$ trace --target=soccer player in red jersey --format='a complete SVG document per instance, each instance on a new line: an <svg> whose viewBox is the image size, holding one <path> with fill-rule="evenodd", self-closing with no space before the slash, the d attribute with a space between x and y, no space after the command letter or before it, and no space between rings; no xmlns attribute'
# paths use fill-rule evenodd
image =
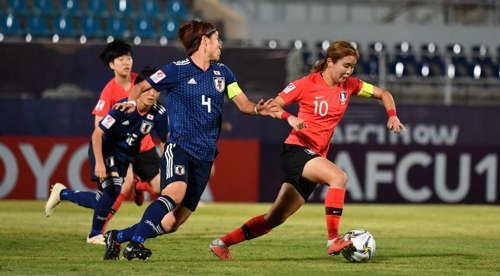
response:
<svg viewBox="0 0 500 276"><path fill-rule="evenodd" d="M339 226L344 204L345 190L348 175L326 157L335 128L342 118L352 95L377 99L381 101L388 114L387 128L397 133L405 129L396 114L395 103L391 93L359 79L350 77L359 58L359 54L355 48L345 41L332 42L327 51L326 57L318 62L311 71L310 75L289 84L272 102L278 105L271 109L275 118L286 120L293 129L284 144L280 159L280 165L286 176L274 204L266 214L254 217L241 226L226 235L214 240L209 247L212 252L221 259L226 260L232 259L228 247L244 241L253 239L266 234L284 222L302 206L315 189L318 184L329 186L325 201L325 208L328 234L327 251L328 255L337 255L344 250L355 250L351 241L344 241L339 235ZM292 103L298 103L299 107L298 115L294 116L282 109Z"/></svg>

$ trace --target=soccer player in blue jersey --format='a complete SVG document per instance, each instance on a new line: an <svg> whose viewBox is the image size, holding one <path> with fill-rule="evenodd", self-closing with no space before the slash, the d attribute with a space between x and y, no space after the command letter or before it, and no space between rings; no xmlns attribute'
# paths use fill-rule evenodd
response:
<svg viewBox="0 0 500 276"><path fill-rule="evenodd" d="M193 21L183 23L177 34L188 55L186 59L169 63L144 81L136 85L129 94L129 100L133 100L152 87L159 91L166 91L167 112L169 117L170 133L160 163L160 184L161 196L147 207L140 222L126 229L108 231L105 235L106 249L104 260L117 260L120 254L121 243L130 241L123 252L123 256L129 260L134 258L147 259L152 255L152 251L144 247L145 240L176 231L189 217L196 208L209 179L212 165L218 153L217 142L221 128L224 99L225 95L234 102L242 113L249 115L270 115L271 101L260 100L258 104L249 101L238 85L235 77L231 70L223 64L217 62L221 54L221 46L219 42L219 34L212 23ZM131 104L121 104L114 107L124 109L133 109Z"/></svg>
<svg viewBox="0 0 500 276"><path fill-rule="evenodd" d="M46 204L54 208L63 200L68 200L80 205L94 209L93 223L88 239L92 239L100 235L103 227L113 204L121 191L121 187L129 166L135 159L139 153L142 139L154 129L157 133L162 143L166 142L169 130L166 110L157 100L160 93L154 89L150 89L132 103L136 106L130 114L121 110L111 109L95 128L93 132L88 154L91 167L91 180L99 183L99 189L103 194L99 197L89 198L88 196L78 197L78 191L63 189L56 193L52 193ZM119 102L128 101L126 97Z"/></svg>

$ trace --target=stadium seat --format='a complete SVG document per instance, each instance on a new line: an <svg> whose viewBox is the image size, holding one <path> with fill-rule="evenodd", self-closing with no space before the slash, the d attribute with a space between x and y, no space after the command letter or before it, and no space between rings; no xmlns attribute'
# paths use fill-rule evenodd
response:
<svg viewBox="0 0 500 276"><path fill-rule="evenodd" d="M354 41L350 41L350 43L353 47L357 49L360 56L360 57L354 68L353 76L357 76L364 75L365 73L365 64L364 66L365 60L365 54L360 47L360 45L358 42Z"/></svg>
<svg viewBox="0 0 500 276"><path fill-rule="evenodd" d="M136 15L131 0L114 0L114 4L113 8L114 14L117 17L122 17L135 18Z"/></svg>
<svg viewBox="0 0 500 276"><path fill-rule="evenodd" d="M51 32L48 26L46 18L42 16L38 15L34 15L27 18L26 33L31 35L34 36L47 36L51 35Z"/></svg>
<svg viewBox="0 0 500 276"><path fill-rule="evenodd" d="M88 16L86 17L82 17L80 20L80 31L81 35L83 35L87 37L98 37L102 36L102 30L100 21L98 17L94 17Z"/></svg>
<svg viewBox="0 0 500 276"><path fill-rule="evenodd" d="M379 76L380 70L380 58L383 56L385 60L386 65L387 63L386 47L384 43L380 42L374 42L369 44L368 51L368 57L365 63L364 70L365 74L372 78L376 78Z"/></svg>
<svg viewBox="0 0 500 276"><path fill-rule="evenodd" d="M179 28L179 24L176 20L172 19L168 19L166 20L162 20L160 24L160 35L163 36L164 36L169 39L175 39L177 35L177 32Z"/></svg>
<svg viewBox="0 0 500 276"><path fill-rule="evenodd" d="M54 18L53 25L53 30L54 34L56 34L62 37L73 37L77 35L72 19L69 17L62 16L60 17Z"/></svg>
<svg viewBox="0 0 500 276"><path fill-rule="evenodd" d="M86 14L89 16L107 16L108 13L107 8L106 2L103 0L87 0L86 3L87 3L86 8Z"/></svg>
<svg viewBox="0 0 500 276"><path fill-rule="evenodd" d="M417 70L417 65L415 56L413 52L412 46L407 42L396 43L394 50L394 55L393 60L388 64L390 65L389 72L398 78L403 77L407 77L416 76Z"/></svg>
<svg viewBox="0 0 500 276"><path fill-rule="evenodd" d="M26 5L26 0L7 0L6 7L7 14L22 15L26 15L28 14L27 3Z"/></svg>
<svg viewBox="0 0 500 276"><path fill-rule="evenodd" d="M144 18L162 18L162 15L159 4L157 0L142 0L140 4L140 15Z"/></svg>
<svg viewBox="0 0 500 276"><path fill-rule="evenodd" d="M180 0L168 0L166 4L167 15L175 19L182 20L187 20L189 17L189 13L186 5L184 1Z"/></svg>
<svg viewBox="0 0 500 276"><path fill-rule="evenodd" d="M493 59L490 53L488 46L484 44L478 45L473 45L471 49L471 62L469 66L469 76L475 79L481 79L485 78L496 77L495 74L497 74L496 67L493 61Z"/></svg>
<svg viewBox="0 0 500 276"><path fill-rule="evenodd" d="M451 62L448 66L446 73L449 78L463 78L468 77L468 62L464 52L463 46L459 44L449 44L446 48L446 54L451 57Z"/></svg>
<svg viewBox="0 0 500 276"><path fill-rule="evenodd" d="M20 24L18 17L14 14L10 13L8 14L0 17L1 22L0 26L0 30L3 35L8 36L18 36L23 35L23 31Z"/></svg>
<svg viewBox="0 0 500 276"><path fill-rule="evenodd" d="M106 27L107 25L107 35L117 38L122 38L128 36L128 29L126 21L122 18L114 17L108 17Z"/></svg>
<svg viewBox="0 0 500 276"><path fill-rule="evenodd" d="M439 52L439 50L436 44L431 42L432 43L426 43L421 46L421 61L419 65L418 74L419 76L424 78L431 77L441 77L445 76L445 64L444 60L442 56Z"/></svg>
<svg viewBox="0 0 500 276"><path fill-rule="evenodd" d="M47 16L54 16L56 13L53 5L53 1L49 0L34 0L33 5L33 12L38 15Z"/></svg>
<svg viewBox="0 0 500 276"><path fill-rule="evenodd" d="M143 39L151 39L157 37L157 33L151 20L144 18L138 18L134 20L134 31L133 35L139 37Z"/></svg>
<svg viewBox="0 0 500 276"><path fill-rule="evenodd" d="M82 11L80 5L79 0L61 0L60 3L60 11L61 15L66 16L80 16L82 15Z"/></svg>

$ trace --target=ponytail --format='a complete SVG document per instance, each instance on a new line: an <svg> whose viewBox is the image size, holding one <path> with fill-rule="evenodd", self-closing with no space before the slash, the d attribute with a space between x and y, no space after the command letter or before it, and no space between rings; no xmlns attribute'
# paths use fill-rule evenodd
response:
<svg viewBox="0 0 500 276"><path fill-rule="evenodd" d="M315 73L322 72L325 70L326 64L326 58L322 58L324 59L319 60L314 66L311 70L311 73Z"/></svg>

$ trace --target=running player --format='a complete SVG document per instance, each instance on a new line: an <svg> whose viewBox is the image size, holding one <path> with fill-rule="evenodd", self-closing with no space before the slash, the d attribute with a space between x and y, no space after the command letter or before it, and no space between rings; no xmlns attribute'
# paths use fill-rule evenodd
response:
<svg viewBox="0 0 500 276"><path fill-rule="evenodd" d="M127 176L122 187L122 190L119 195L112 208L101 231L103 233L107 224L121 204L122 200L127 194L133 184L133 181L127 181L127 178L133 177L132 167L136 167L138 172L141 172L145 175L153 175L151 182L157 191L153 194L159 194L159 157L156 151L155 152L147 151L138 155L134 161L133 165L129 165L127 172ZM95 209L97 202L102 194L102 190L100 188L97 192L87 191L76 191L65 188L67 187L60 183L57 183L52 186L51 193L45 207L46 216L48 217L52 214L55 207L59 205L61 201L66 200L87 208ZM136 83L141 81L153 74L157 70L153 67L145 67L138 76L136 73L133 78ZM104 244L104 239L102 234L101 235L91 236L89 232L87 236L87 243L96 244ZM149 134L142 139L150 138ZM156 153L157 159L153 158ZM144 143L141 143L141 148L143 147ZM96 127L100 124L98 121ZM113 47L117 51L116 46ZM125 188L128 191L123 191Z"/></svg>
<svg viewBox="0 0 500 276"><path fill-rule="evenodd" d="M109 231L105 233L106 249L104 260L115 260L119 258L122 242L130 241L123 252L123 256L129 260L134 258L147 259L152 255L152 251L144 247L144 243L147 239L174 232L185 222L196 209L202 194L208 182L212 165L218 153L217 142L221 128L223 106L225 95L235 103L241 112L248 115L269 115L270 101L265 102L261 99L257 105L250 101L239 87L231 70L223 64L216 62L220 59L221 51L218 32L213 24L193 20L183 24L176 35L186 50L188 58L168 64L144 81L136 85L129 94L129 101L137 98L140 94L152 87L159 91L166 90L167 109L171 131L160 163L161 183L161 196L147 207L140 222L126 229ZM121 104L118 108L129 109L133 106Z"/></svg>
<svg viewBox="0 0 500 276"><path fill-rule="evenodd" d="M350 76L359 57L357 50L346 41L338 41L330 44L325 58L319 61L314 67L311 74L289 84L272 102L276 104L271 110L275 118L286 120L294 128L285 141L281 155L280 164L285 174L285 178L275 202L266 214L254 217L241 226L226 235L216 239L209 246L210 250L221 259L226 260L231 259L228 247L266 234L283 223L303 205L315 189L319 183L329 187L325 200L325 209L328 235L327 250L328 255L338 255L341 251L354 249L351 241L344 241L339 235L339 226L344 205L345 189L347 182L346 173L326 158L332 136L337 125L346 111L351 95L380 99L388 114L387 127L398 134L404 127L396 115L395 103L391 94L387 91ZM298 117L292 115L281 108L296 102L299 106Z"/></svg>

